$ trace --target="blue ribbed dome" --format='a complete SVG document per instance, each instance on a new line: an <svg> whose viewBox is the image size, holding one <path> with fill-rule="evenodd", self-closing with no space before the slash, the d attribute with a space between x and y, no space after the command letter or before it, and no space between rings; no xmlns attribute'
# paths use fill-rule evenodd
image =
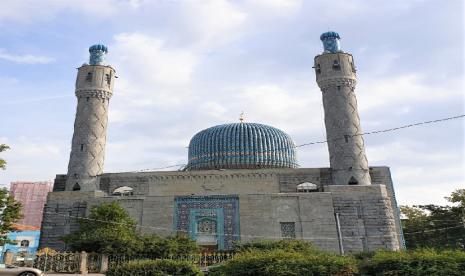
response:
<svg viewBox="0 0 465 276"><path fill-rule="evenodd" d="M189 146L188 160L187 170L193 170L216 169L245 169L268 168L297 168L296 160L295 145L289 135L282 131L273 127L265 125L253 123L241 123L243 122L215 126L204 130L196 134L191 140Z"/></svg>

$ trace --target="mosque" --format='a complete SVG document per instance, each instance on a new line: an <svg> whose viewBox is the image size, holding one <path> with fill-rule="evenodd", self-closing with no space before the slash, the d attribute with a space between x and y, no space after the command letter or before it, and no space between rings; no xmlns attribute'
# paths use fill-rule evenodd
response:
<svg viewBox="0 0 465 276"><path fill-rule="evenodd" d="M78 229L76 218L88 215L90 207L105 202L118 201L137 223L140 232L164 235L184 233L195 239L198 244L209 250L231 250L236 242L260 239L298 239L310 241L322 249L339 253L369 251L379 249L398 250L404 246L398 210L389 167L368 167L355 93L356 69L352 55L341 50L339 33L327 32L320 36L325 50L314 58L316 81L322 93L330 168L299 168L295 144L289 135L275 127L242 121L210 127L195 134L189 143L187 167L178 171L103 173L109 101L113 94L115 70L105 63L106 45L91 45L89 63L78 68L75 93L77 98L77 106L69 165L67 174L58 174L44 210L40 246L62 250L66 249L60 238Z"/></svg>

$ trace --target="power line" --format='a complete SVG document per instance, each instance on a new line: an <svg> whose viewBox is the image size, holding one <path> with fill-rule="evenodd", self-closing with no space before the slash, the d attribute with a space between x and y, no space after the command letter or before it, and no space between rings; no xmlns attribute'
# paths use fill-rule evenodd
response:
<svg viewBox="0 0 465 276"><path fill-rule="evenodd" d="M451 120L459 119L465 117L465 113L460 115L438 119L419 122L409 124L387 129L371 131L358 134L349 135L328 140L312 142L302 144L295 146L297 148L306 146L310 145L326 143L330 141L335 141L345 139L347 137L351 138L352 137L370 135L374 134L385 133L399 130L408 128L422 125L438 123Z"/></svg>
<svg viewBox="0 0 465 276"><path fill-rule="evenodd" d="M337 141L355 137L369 135L386 133L400 130L418 126L439 123L452 120L461 119L465 117L465 114L461 114L459 115L437 119L412 123L396 127L373 131L356 134L348 135L332 139L327 140L315 141L301 144L290 147L284 147L276 149L276 151L280 151L295 148L300 148L312 145L328 143L330 141ZM131 172L140 172L158 170L176 167L183 168L187 170L192 167L203 164L208 163L218 158L219 157L210 157L209 159L198 162L191 164L179 164L166 166L157 168L136 170ZM267 153L271 151L261 152L262 153Z"/></svg>

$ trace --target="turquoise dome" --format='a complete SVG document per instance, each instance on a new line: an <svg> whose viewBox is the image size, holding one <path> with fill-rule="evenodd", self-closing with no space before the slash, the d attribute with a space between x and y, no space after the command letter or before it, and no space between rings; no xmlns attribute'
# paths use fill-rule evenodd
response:
<svg viewBox="0 0 465 276"><path fill-rule="evenodd" d="M192 138L189 145L187 170L229 169L246 169L269 168L297 168L295 145L289 135L282 131L273 127L261 124L240 122L215 126L201 131Z"/></svg>

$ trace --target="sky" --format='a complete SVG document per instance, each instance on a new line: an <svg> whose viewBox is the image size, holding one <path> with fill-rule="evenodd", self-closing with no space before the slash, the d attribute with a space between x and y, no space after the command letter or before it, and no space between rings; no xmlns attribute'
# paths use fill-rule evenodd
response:
<svg viewBox="0 0 465 276"><path fill-rule="evenodd" d="M101 0L97 1L17 0L3 0L0 13L0 143L7 143L12 149L0 154L8 162L6 170L0 172L0 185L23 180L32 181L53 180L56 174L66 173L70 149L76 105L74 90L77 67L88 61L88 46L101 42L109 47L107 62L116 69L118 77L110 104L105 172L139 171L187 163L187 148L190 138L203 129L220 124L237 122L242 111L245 115L245 120L274 126L290 134L296 144L325 140L325 132L321 93L315 81L313 58L323 51L319 35L329 30L340 33L342 49L354 55L358 78L356 92L363 131L368 132L464 114L464 2L460 0L349 0L334 1L274 0L229 1L219 0L173 1ZM398 202L402 205L427 204L446 204L444 197L456 189L465 187L465 165L464 118L385 133L365 136L367 157L371 166L390 166ZM326 143L297 148L300 167L329 167Z"/></svg>

